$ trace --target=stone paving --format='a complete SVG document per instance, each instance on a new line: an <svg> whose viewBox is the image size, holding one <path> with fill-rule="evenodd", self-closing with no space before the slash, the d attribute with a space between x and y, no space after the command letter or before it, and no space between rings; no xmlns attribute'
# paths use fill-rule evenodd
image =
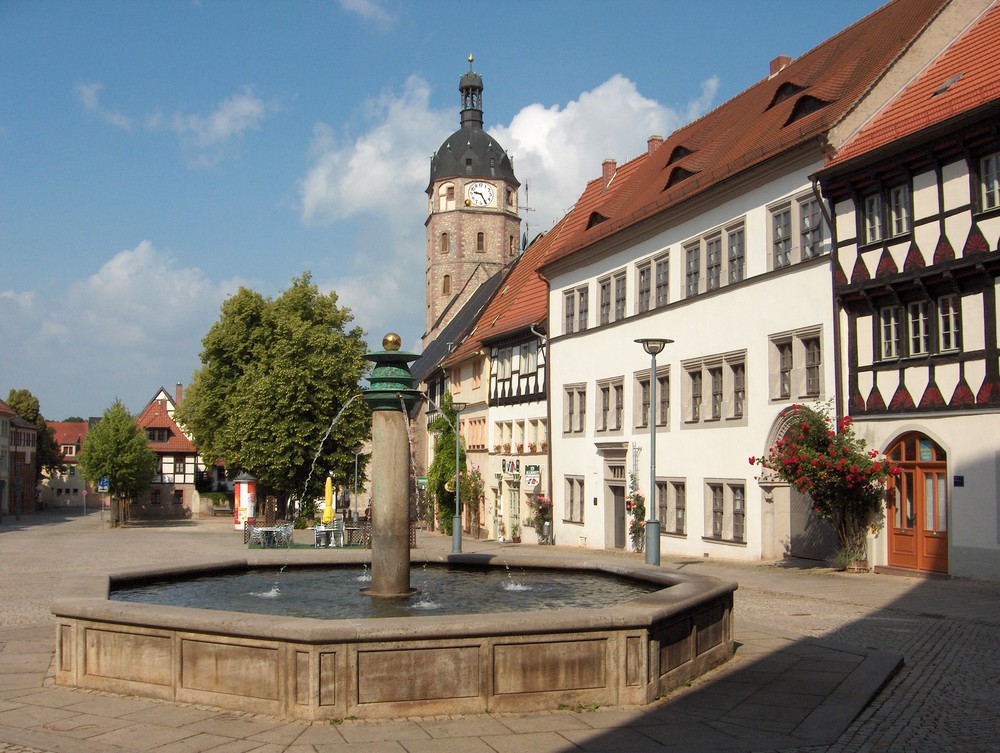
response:
<svg viewBox="0 0 1000 753"><path fill-rule="evenodd" d="M42 512L0 526L0 707L0 751L8 753L120 753L125 750L164 753L327 753L356 750L371 753L585 751L839 751L994 751L1000 748L1000 642L1000 584L873 575L845 575L802 562L756 565L704 560L671 560L664 551L663 565L738 581L735 636L740 645L734 661L646 708L571 709L527 715L489 715L380 722L303 723L217 709L57 687L52 680L54 632L48 606L58 593L71 592L74 575L153 564L245 556L242 537L225 518L109 531L94 512L86 517ZM441 560L450 550L450 538L421 533L419 556ZM518 552L530 547L466 541L464 550L497 553L516 567ZM560 553L575 552L581 559L632 556L555 547ZM282 552L266 553L280 564Z"/></svg>

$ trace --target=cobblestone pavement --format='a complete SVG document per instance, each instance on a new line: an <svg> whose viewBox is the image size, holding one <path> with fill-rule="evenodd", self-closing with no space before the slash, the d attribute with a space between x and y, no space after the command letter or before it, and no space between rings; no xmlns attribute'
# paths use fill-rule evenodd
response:
<svg viewBox="0 0 1000 753"><path fill-rule="evenodd" d="M665 551L662 565L734 580L741 584L736 596L737 638L752 635L756 625L792 645L801 635L850 650L869 649L903 655L905 663L832 743L807 748L787 737L789 747L774 747L779 735L761 735L760 744L728 744L684 737L678 719L697 714L712 692L752 674L754 657L739 651L734 661L652 707L513 716L495 715L386 723L345 722L335 728L138 699L119 699L92 692L82 704L79 693L52 686L50 666L44 692L33 686L35 706L24 705L29 673L51 662L51 618L47 608L57 593L68 588L75 573L96 572L203 557L240 557L247 551L231 523L224 519L108 532L95 512L85 518L42 513L0 526L0 633L7 642L24 640L23 649L6 652L0 670L0 753L99 753L149 749L158 753L243 753L331 753L345 749L379 753L542 751L690 751L717 750L851 753L865 751L997 751L1000 740L1000 584L957 580L930 580L878 575L845 575L802 562L761 565L702 560L671 560ZM174 726L184 722L187 736L174 739L124 739L114 730L126 726L162 730L168 719ZM451 541L428 533L419 542L429 558L448 552ZM500 551L496 542L466 542L466 550ZM44 717L45 727L62 735L40 736L39 720L26 718L27 712ZM522 547L501 547L513 566ZM62 729L57 720L73 718L80 729ZM88 723L107 725L98 735ZM714 723L719 734L727 732L723 723ZM118 704L113 715L105 710L110 703ZM72 701L75 717L64 708Z"/></svg>

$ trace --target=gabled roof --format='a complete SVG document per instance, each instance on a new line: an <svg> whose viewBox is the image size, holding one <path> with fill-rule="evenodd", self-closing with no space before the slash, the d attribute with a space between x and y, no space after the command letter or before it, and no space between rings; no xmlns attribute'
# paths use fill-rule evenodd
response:
<svg viewBox="0 0 1000 753"><path fill-rule="evenodd" d="M11 416L15 415L14 411L7 406L1 399L0 401L0 415L6 415Z"/></svg>
<svg viewBox="0 0 1000 753"><path fill-rule="evenodd" d="M436 338L425 347L419 358L412 365L410 371L417 384L424 382L442 363L475 325L477 318L510 271L509 265L479 286L471 295L467 302L438 334Z"/></svg>
<svg viewBox="0 0 1000 753"><path fill-rule="evenodd" d="M87 434L89 426L87 421L58 422L54 421L46 421L46 425L53 429L55 442L59 445L73 445L82 444Z"/></svg>
<svg viewBox="0 0 1000 753"><path fill-rule="evenodd" d="M149 442L150 446L155 452L168 453L183 453L192 454L198 452L193 444L184 434L168 412L168 399L161 398L152 400L137 418L136 422L141 429L157 428L168 429L168 440L164 442Z"/></svg>
<svg viewBox="0 0 1000 753"><path fill-rule="evenodd" d="M617 174L611 185L615 197L587 196L593 189L590 185L582 198L599 204L581 215L589 219L595 210L607 219L593 224L579 218L567 231L561 250L549 259L549 264L611 235L670 210L744 172L811 144L818 158L826 147L825 134L851 109L944 6L948 0L895 0L865 17L699 119L671 134L659 148L640 159L629 179Z"/></svg>
<svg viewBox="0 0 1000 753"><path fill-rule="evenodd" d="M836 167L931 127L1000 99L1000 6L994 5L958 37L916 78L849 141L843 146L827 167Z"/></svg>

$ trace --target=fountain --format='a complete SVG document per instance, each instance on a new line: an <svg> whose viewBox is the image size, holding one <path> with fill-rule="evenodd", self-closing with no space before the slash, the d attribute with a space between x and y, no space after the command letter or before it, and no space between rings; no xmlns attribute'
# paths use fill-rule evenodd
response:
<svg viewBox="0 0 1000 753"><path fill-rule="evenodd" d="M323 619L224 611L109 600L111 588L176 578L242 572L275 563L268 553L248 551L243 559L75 578L72 597L59 599L51 608L56 618L56 680L57 684L310 720L549 710L562 705L643 705L727 659L733 654L732 615L734 584L589 552L587 561L546 547L547 552L517 552L518 568L602 572L650 584L659 589L608 608L380 618ZM408 450L405 412L417 397L407 365L415 357L399 351L398 337L386 336L383 351L367 355L376 364L365 398L373 407L373 491L375 499L369 596L374 603L390 604L412 595L409 579ZM363 565L366 558L356 553L325 550L287 550L282 561L287 570L327 563ZM502 569L503 564L484 554L453 554L440 557L441 564Z"/></svg>

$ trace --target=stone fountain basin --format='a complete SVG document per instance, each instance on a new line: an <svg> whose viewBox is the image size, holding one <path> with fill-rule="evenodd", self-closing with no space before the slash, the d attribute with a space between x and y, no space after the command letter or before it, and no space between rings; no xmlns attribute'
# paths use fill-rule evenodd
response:
<svg viewBox="0 0 1000 753"><path fill-rule="evenodd" d="M581 609L415 617L321 620L114 601L107 599L111 586L230 572L270 566L316 567L316 553L291 551L279 561L263 557L117 572L106 576L79 576L66 584L75 597L58 599L51 609L56 618L56 683L63 685L307 720L398 717L549 710L564 705L644 705L733 656L732 609L736 584L637 563L518 555L516 568L600 572L652 583L663 588L605 610ZM503 567L503 561L485 554L442 557L442 564Z"/></svg>

